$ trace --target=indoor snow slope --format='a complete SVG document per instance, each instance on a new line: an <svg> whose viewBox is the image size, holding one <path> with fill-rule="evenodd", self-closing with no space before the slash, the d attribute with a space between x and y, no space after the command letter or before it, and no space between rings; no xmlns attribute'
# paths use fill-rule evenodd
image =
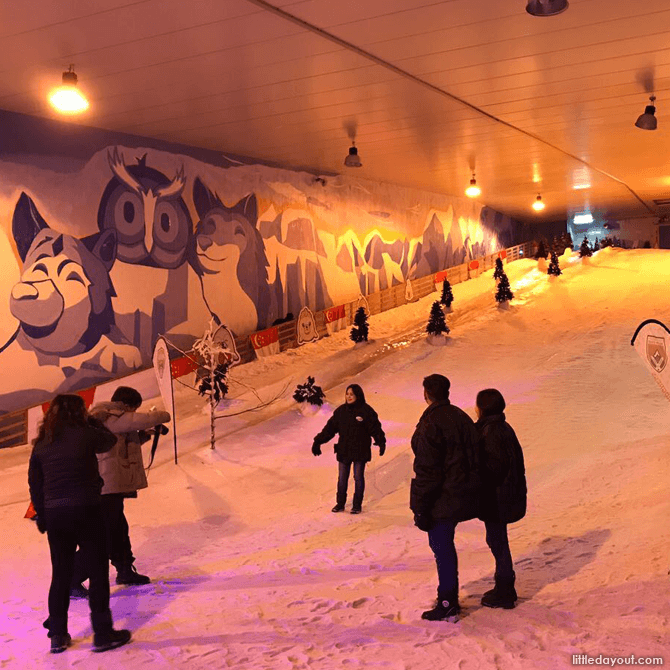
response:
<svg viewBox="0 0 670 670"><path fill-rule="evenodd" d="M240 670L383 668L391 670L437 670L443 668L569 668L573 654L670 657L669 553L670 406L629 343L637 325L649 317L670 323L670 251L605 249L584 265L577 257L561 256L563 275L551 282L532 259L506 265L515 297L508 311L496 308L492 272L456 286L450 340L445 347L430 347L423 333L434 295L370 319L370 345L354 349L347 332L232 370L231 398L222 403L221 414L237 413L285 392L283 397L263 409L217 420L218 448L211 452L205 401L188 388L177 386L179 464L174 466L170 439L163 444L149 475L149 487L126 504L137 568L154 579L147 587L124 587L112 586L112 608L117 626L133 630L133 643L103 655L92 654L86 601L71 602L70 629L76 645L60 656L51 656L43 627L50 574L47 540L26 519L28 445L0 453L0 516L4 540L0 555L0 598L4 624L0 631L0 668L233 668ZM493 563L480 521L469 521L456 529L464 617L456 624L420 620L435 598L436 572L426 535L414 527L408 505L412 461L409 439L424 408L421 379L434 372L446 374L452 381L452 402L472 415L477 390L498 387L508 401L507 417L524 447L529 489L528 516L509 529L520 600L514 611L483 609L478 600L493 583ZM312 440L352 382L361 384L387 431L388 449L381 459L373 448L362 515L332 514L337 468L330 442L317 459L310 452ZM328 405L309 418L298 412L290 394L310 373L327 392ZM133 380L151 405L158 404L150 370Z"/></svg>

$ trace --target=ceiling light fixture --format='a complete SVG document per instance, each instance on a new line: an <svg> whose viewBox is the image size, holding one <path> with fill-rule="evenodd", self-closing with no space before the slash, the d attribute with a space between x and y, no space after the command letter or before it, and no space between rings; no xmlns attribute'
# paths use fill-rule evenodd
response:
<svg viewBox="0 0 670 670"><path fill-rule="evenodd" d="M543 201L542 200L541 194L538 194L536 200L533 202L532 207L536 212L539 212L545 209L545 205Z"/></svg>
<svg viewBox="0 0 670 670"><path fill-rule="evenodd" d="M643 114L640 115L635 123L635 126L641 129L650 130L657 130L657 120L655 116L656 107L654 105L656 97L652 95L649 99L651 104L647 105Z"/></svg>
<svg viewBox="0 0 670 670"><path fill-rule="evenodd" d="M358 157L358 152L354 142L352 140L352 145L349 149L349 152L344 161L344 165L348 167L361 167L362 163L359 156Z"/></svg>
<svg viewBox="0 0 670 670"><path fill-rule="evenodd" d="M470 181L470 185L466 188L465 192L466 196L471 198L475 198L481 195L481 190L478 186L475 177L474 171L472 178Z"/></svg>
<svg viewBox="0 0 670 670"><path fill-rule="evenodd" d="M80 113L88 109L89 105L88 101L78 89L77 84L78 79L74 69L74 65L70 65L69 70L62 73L62 85L50 94L49 99L52 106L59 112L65 114L75 114Z"/></svg>
<svg viewBox="0 0 670 670"><path fill-rule="evenodd" d="M568 0L528 0L526 11L533 16L542 17L547 17L556 15L564 11L568 8Z"/></svg>

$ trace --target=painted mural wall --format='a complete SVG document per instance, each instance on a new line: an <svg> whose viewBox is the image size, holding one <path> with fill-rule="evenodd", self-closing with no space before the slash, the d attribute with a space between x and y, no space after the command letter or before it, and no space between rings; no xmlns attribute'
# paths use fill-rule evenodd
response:
<svg viewBox="0 0 670 670"><path fill-rule="evenodd" d="M183 348L203 332L212 316L239 336L265 327L307 306L316 311L459 263L520 242L518 223L472 201L338 175L318 176L188 147L0 111L0 413L40 403L54 394L90 386L149 364L155 339L163 333Z"/></svg>

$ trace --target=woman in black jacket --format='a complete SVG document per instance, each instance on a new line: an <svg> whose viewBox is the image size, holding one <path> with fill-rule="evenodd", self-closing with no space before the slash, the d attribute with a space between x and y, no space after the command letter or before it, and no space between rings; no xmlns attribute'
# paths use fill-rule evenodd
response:
<svg viewBox="0 0 670 670"><path fill-rule="evenodd" d="M485 522L487 543L495 557L495 588L484 594L481 601L484 606L509 609L513 608L517 599L515 587L515 576L507 532L507 524L516 522L525 516L527 493L523 452L513 429L505 420L505 400L497 389L485 389L478 393L476 401L478 420L476 424L480 437L480 469L483 483L482 510L479 518Z"/></svg>
<svg viewBox="0 0 670 670"><path fill-rule="evenodd" d="M345 394L345 403L337 408L322 431L314 438L312 453L316 456L321 455L321 445L329 441L338 433L339 439L335 447L339 469L336 503L331 512L343 512L346 503L348 483L351 467L353 462L355 488L351 513L358 514L361 510L365 487L364 472L366 463L371 461L371 446L372 438L379 449L380 457L385 453L386 438L377 414L366 402L362 388L357 383L347 387Z"/></svg>
<svg viewBox="0 0 670 670"><path fill-rule="evenodd" d="M98 469L97 453L109 451L116 442L116 437L99 422L88 416L83 399L77 395L62 394L55 397L46 412L31 454L28 475L31 500L37 514L38 530L47 533L51 557L52 577L48 600L49 617L45 623L49 630L52 654L62 652L72 643L68 630L68 610L76 547L80 547L90 581L89 600L94 638L94 651L105 651L129 642L131 635L127 630L114 630L109 605L110 591L108 562L100 496L102 484Z"/></svg>

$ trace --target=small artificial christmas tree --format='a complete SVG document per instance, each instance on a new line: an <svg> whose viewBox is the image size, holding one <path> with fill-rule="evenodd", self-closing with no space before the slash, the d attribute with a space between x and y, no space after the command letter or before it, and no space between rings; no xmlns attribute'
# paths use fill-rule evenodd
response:
<svg viewBox="0 0 670 670"><path fill-rule="evenodd" d="M452 289L449 280L445 279L442 285L442 292L441 297L439 302L446 307L450 308L452 303L454 299Z"/></svg>
<svg viewBox="0 0 670 670"><path fill-rule="evenodd" d="M495 262L495 270L493 276L494 280L498 280L503 276L504 272L502 260L503 259L497 258Z"/></svg>
<svg viewBox="0 0 670 670"><path fill-rule="evenodd" d="M545 245L543 240L542 239L539 243L535 256L535 259L538 260L541 258L547 259L548 254L546 250Z"/></svg>
<svg viewBox="0 0 670 670"><path fill-rule="evenodd" d="M355 343L368 342L368 337L369 327L367 321L367 315L363 306L362 306L357 309L354 319L354 325L351 330L350 337Z"/></svg>
<svg viewBox="0 0 670 670"><path fill-rule="evenodd" d="M599 241L596 237L593 248L593 252L599 251L601 247Z"/></svg>
<svg viewBox="0 0 670 670"><path fill-rule="evenodd" d="M227 393L229 388L227 383L227 379L230 363L226 362L217 365L213 373L214 385L213 397L214 401L217 405L223 399ZM199 395L204 396L209 396L211 389L211 375L203 377L198 388Z"/></svg>
<svg viewBox="0 0 670 670"><path fill-rule="evenodd" d="M323 405L325 394L320 386L316 385L314 377L308 376L306 384L299 384L294 392L293 397L298 403L304 403L306 402L312 405L320 406Z"/></svg>
<svg viewBox="0 0 670 670"><path fill-rule="evenodd" d="M590 257L593 253L588 241L587 237L585 236L581 244L579 252L581 258L586 257Z"/></svg>
<svg viewBox="0 0 670 670"><path fill-rule="evenodd" d="M496 301L501 304L505 303L513 299L514 296L511 290L508 277L504 271L500 279L495 296Z"/></svg>
<svg viewBox="0 0 670 670"><path fill-rule="evenodd" d="M448 326L447 327L445 316L439 301L435 301L432 305L428 323L425 331L430 335L437 336L451 332Z"/></svg>
<svg viewBox="0 0 670 670"><path fill-rule="evenodd" d="M557 254L554 250L551 253L551 260L547 271L548 275L557 276L561 275L562 271L559 265Z"/></svg>

